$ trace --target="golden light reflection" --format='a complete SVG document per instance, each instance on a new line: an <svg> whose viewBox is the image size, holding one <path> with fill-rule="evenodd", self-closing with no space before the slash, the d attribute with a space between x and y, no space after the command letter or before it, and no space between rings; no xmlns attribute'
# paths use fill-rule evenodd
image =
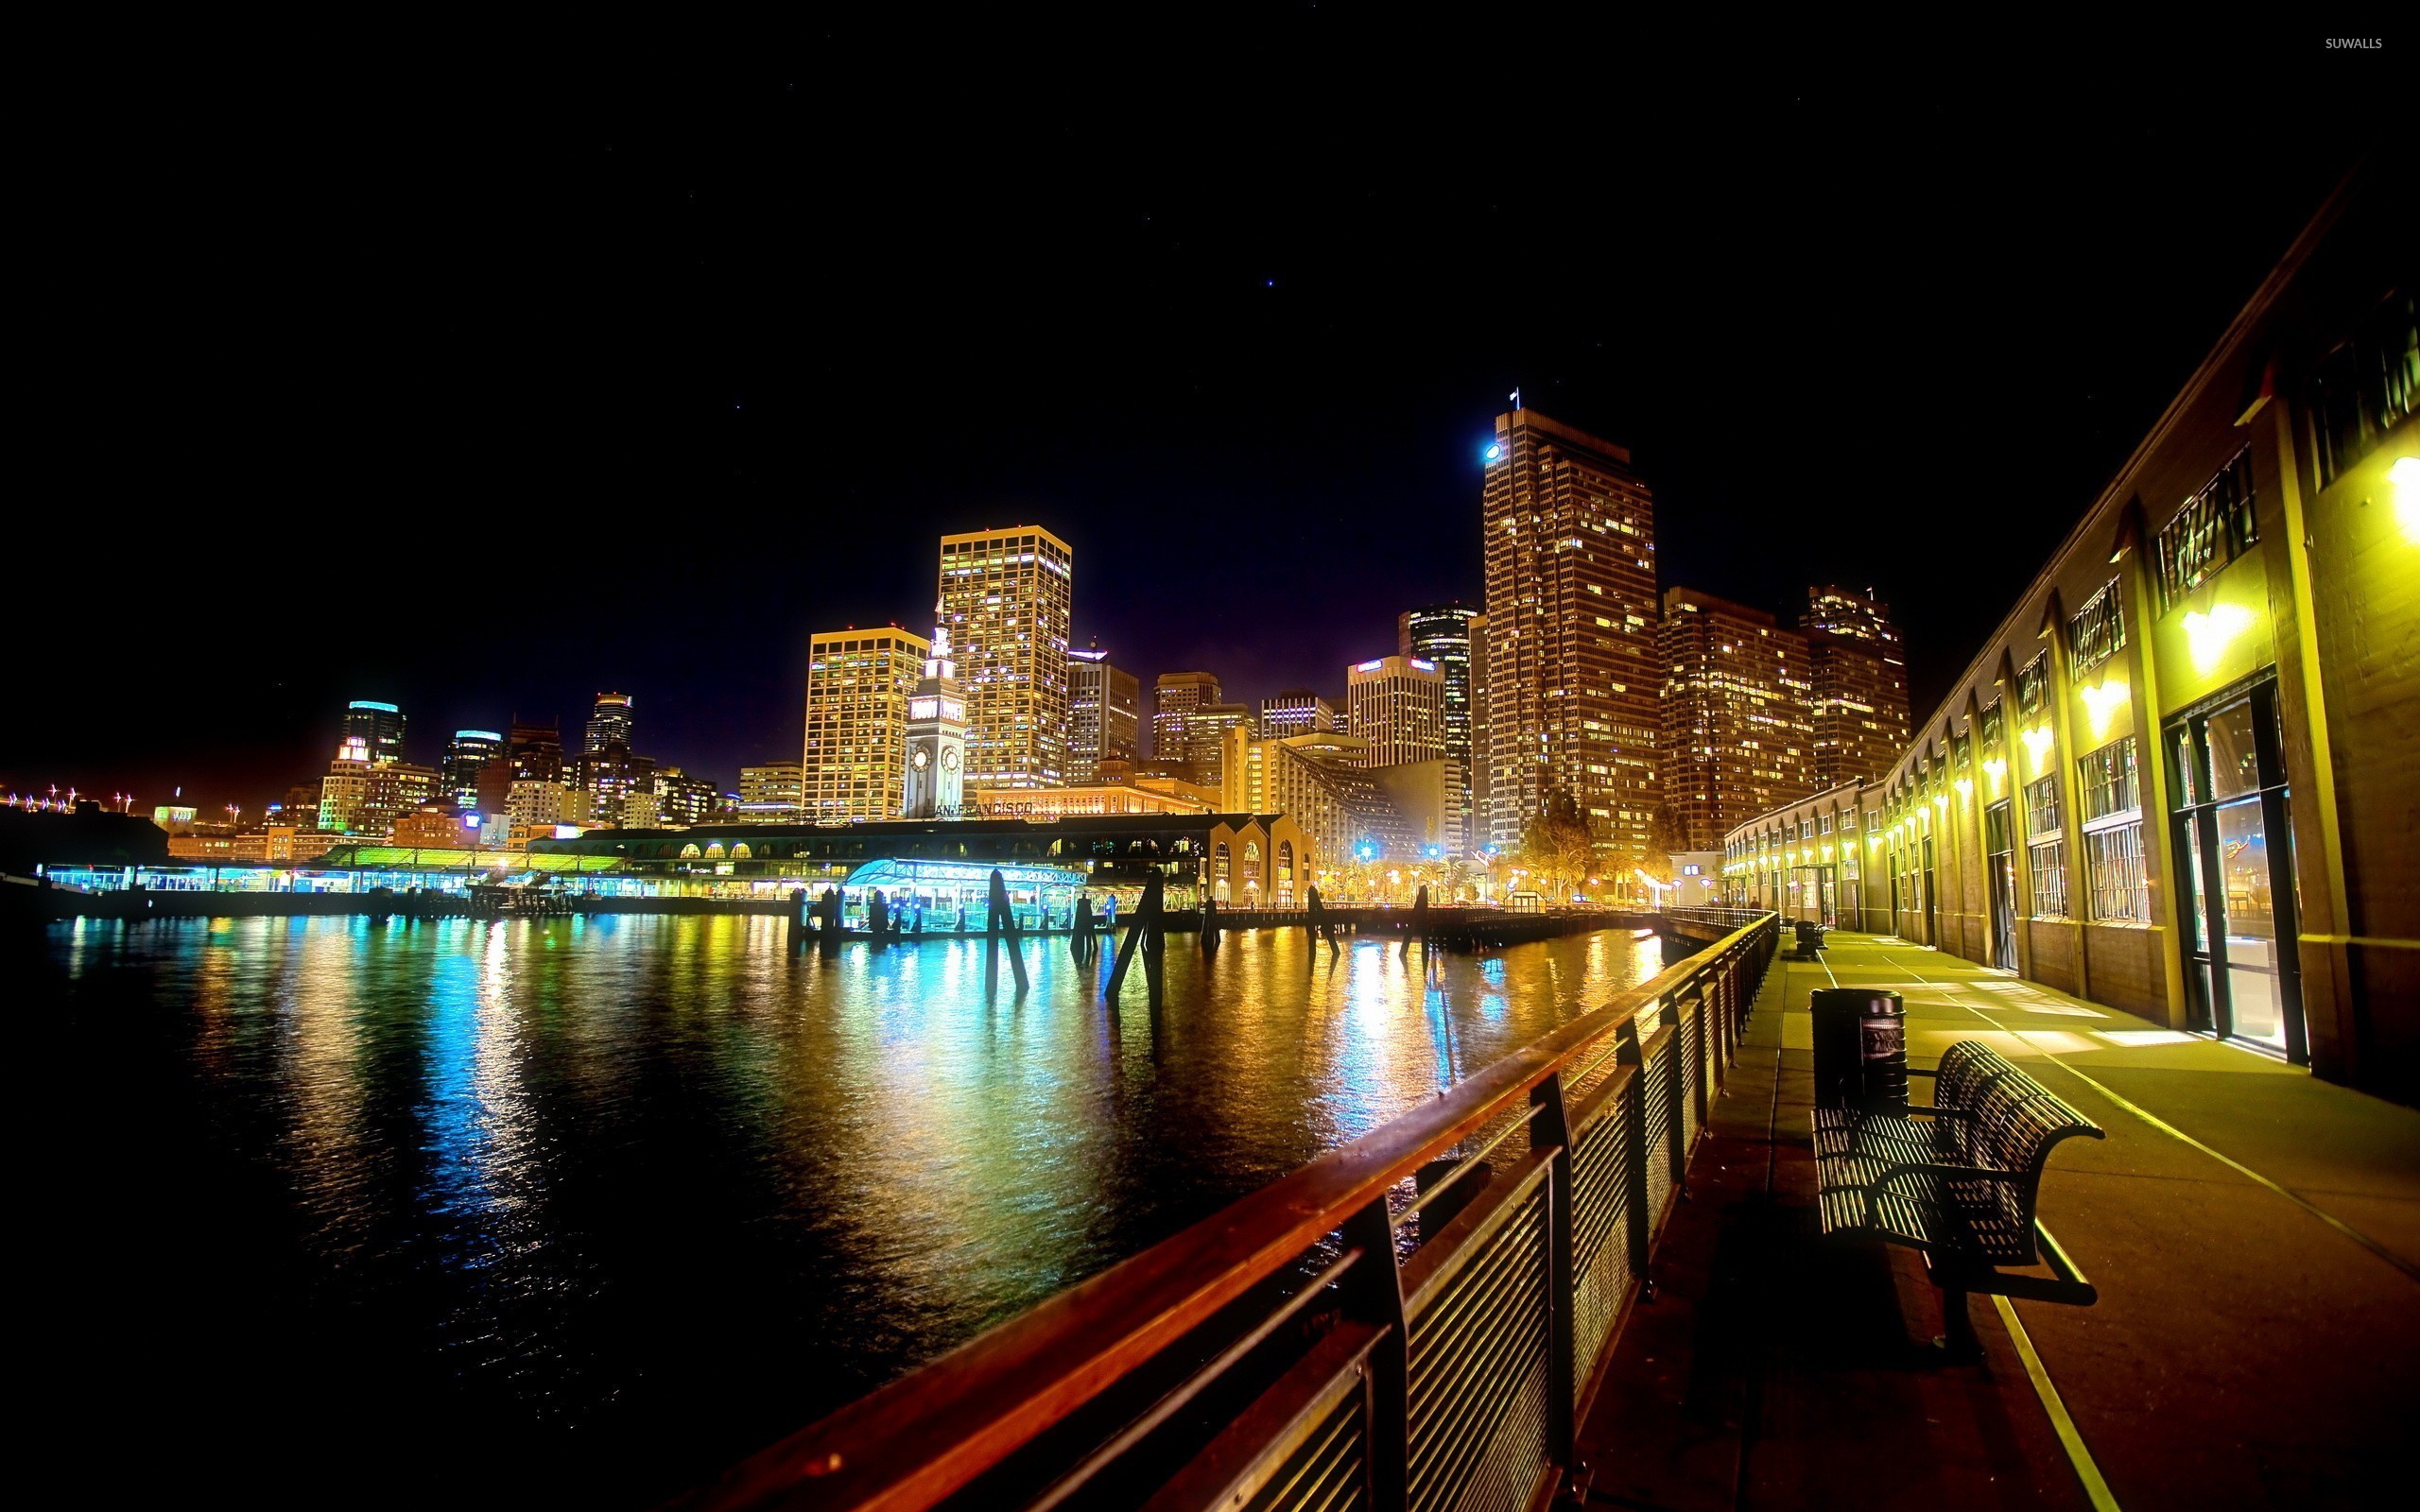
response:
<svg viewBox="0 0 2420 1512"><path fill-rule="evenodd" d="M2125 705L2129 691L2128 684L2122 676L2113 673L2095 685L2078 688L2079 697L2084 706L2093 736L2098 740L2105 734L2117 712Z"/></svg>
<svg viewBox="0 0 2420 1512"><path fill-rule="evenodd" d="M2255 621L2255 617L2250 610L2238 605L2220 603L2207 612L2188 611L2183 616L2183 627L2187 636L2190 659L2197 672L2206 676L2218 667L2230 643Z"/></svg>
<svg viewBox="0 0 2420 1512"><path fill-rule="evenodd" d="M2038 778L2044 774L2048 752L2055 737L2049 724L2046 723L2021 732L2020 739L2026 748L2028 757L2028 771L2031 778Z"/></svg>

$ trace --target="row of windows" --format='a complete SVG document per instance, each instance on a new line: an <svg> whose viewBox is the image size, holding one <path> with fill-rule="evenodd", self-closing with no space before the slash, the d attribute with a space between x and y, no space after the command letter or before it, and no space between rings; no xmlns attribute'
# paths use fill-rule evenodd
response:
<svg viewBox="0 0 2420 1512"><path fill-rule="evenodd" d="M2069 676L2080 677L2127 645L2126 627L2118 594L2118 581L2114 578L2087 599L2068 622Z"/></svg>
<svg viewBox="0 0 2420 1512"><path fill-rule="evenodd" d="M2171 608L2187 593L2258 541L2249 448L2244 449L2184 507L2157 535L2152 558L2162 612Z"/></svg>

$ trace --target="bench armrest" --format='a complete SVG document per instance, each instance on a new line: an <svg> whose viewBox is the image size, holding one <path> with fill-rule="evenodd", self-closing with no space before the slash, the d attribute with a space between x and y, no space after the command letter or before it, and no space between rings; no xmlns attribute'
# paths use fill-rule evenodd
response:
<svg viewBox="0 0 2420 1512"><path fill-rule="evenodd" d="M2024 1174L1985 1168L1944 1163L1927 1162L1896 1165L1886 1171L1868 1185L1868 1190L1877 1192L1898 1179L1912 1176L1927 1176L1955 1180L1983 1180L2005 1183L2023 1181L2028 1178Z"/></svg>

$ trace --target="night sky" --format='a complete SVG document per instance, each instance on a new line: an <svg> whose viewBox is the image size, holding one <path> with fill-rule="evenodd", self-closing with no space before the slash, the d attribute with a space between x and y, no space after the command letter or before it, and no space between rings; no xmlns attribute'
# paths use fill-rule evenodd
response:
<svg viewBox="0 0 2420 1512"><path fill-rule="evenodd" d="M1245 698L1303 683L1340 696L1346 662L1391 650L1399 610L1478 592L1478 451L1507 397L1630 446L1657 496L1663 577L1793 614L1810 580L1874 587L1899 610L1922 716L2372 135L2386 65L2290 39L2296 66L2169 52L1986 70L1781 48L1711 67L1539 36L1399 70L1380 64L1360 22L1315 9L1185 49L1209 83L1085 64L985 67L981 46L932 60L847 35L718 73L583 69L461 79L188 80L96 107L91 155L54 164L37 189L43 291L19 437L43 466L9 553L19 690L0 728L0 782L257 805L324 767L346 698L400 702L413 759L434 763L447 731L557 713L575 730L599 688L635 695L639 749L732 785L743 762L797 757L808 631L892 621L928 630L939 533L1033 520L1075 546L1076 628L1139 675L1204 667ZM2023 550L1947 571L1942 543L1988 524ZM1458 77L1483 55L1537 69L1535 80ZM2260 120L2221 103L2263 67Z"/></svg>

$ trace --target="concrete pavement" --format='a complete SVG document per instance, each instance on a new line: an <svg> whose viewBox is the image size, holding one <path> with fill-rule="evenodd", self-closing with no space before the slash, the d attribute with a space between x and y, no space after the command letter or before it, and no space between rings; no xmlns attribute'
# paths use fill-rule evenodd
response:
<svg viewBox="0 0 2420 1512"><path fill-rule="evenodd" d="M2420 1113L2325 1083L2259 1053L2187 1035L1906 942L1835 932L1821 962L1777 962L1657 1258L1659 1297L1634 1309L1607 1384L1581 1434L1594 1504L1639 1507L2346 1506L2404 1490L2402 1436L2420 1400ZM1979 1366L1945 1364L1927 1348L1941 1327L1938 1301L1915 1255L1817 1239L1807 1138L1809 990L1832 984L1893 988L1908 998L1910 1058L1925 1066L1956 1039L1984 1039L2109 1132L2057 1147L2042 1184L2041 1215L2101 1292L2095 1308L1973 1302L1987 1358Z"/></svg>

